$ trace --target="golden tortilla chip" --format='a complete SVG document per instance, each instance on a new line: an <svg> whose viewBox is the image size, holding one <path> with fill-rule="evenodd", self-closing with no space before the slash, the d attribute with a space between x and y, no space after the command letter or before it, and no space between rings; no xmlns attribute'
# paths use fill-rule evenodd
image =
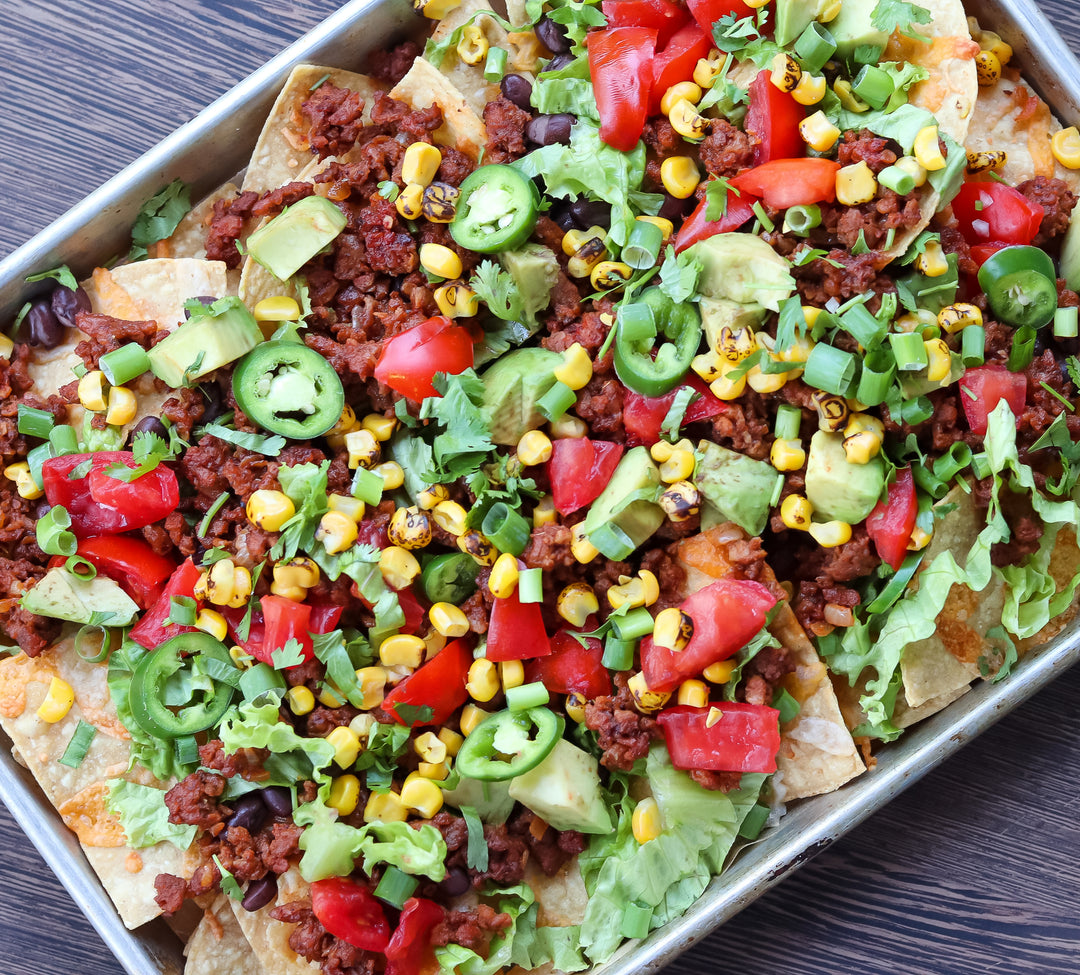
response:
<svg viewBox="0 0 1080 975"><path fill-rule="evenodd" d="M444 124L432 134L437 143L451 146L477 160L487 140L485 127L481 118L469 104L460 90L447 78L422 57L417 57L409 71L391 91L391 96L408 104L415 110L436 105L442 110Z"/></svg>
<svg viewBox="0 0 1080 975"><path fill-rule="evenodd" d="M184 953L187 960L183 975L263 975L264 970L255 956L234 915L226 895L218 895L206 910L201 921L185 947Z"/></svg>
<svg viewBox="0 0 1080 975"><path fill-rule="evenodd" d="M278 894L275 903L254 912L245 911L237 901L229 901L234 915L256 958L264 970L275 975L312 975L320 970L318 966L297 955L288 944L288 938L295 925L272 919L269 913L273 906L278 906L310 898L310 888L295 866L278 877Z"/></svg>
<svg viewBox="0 0 1080 975"><path fill-rule="evenodd" d="M102 313L129 320L157 321L159 330L172 331L185 320L184 303L189 299L201 296L220 298L230 294L225 263L195 258L157 258L119 266L109 272L113 283L123 289L140 310L140 314L134 319L116 313L119 309L110 310L109 300L97 295Z"/></svg>
<svg viewBox="0 0 1080 975"><path fill-rule="evenodd" d="M224 184L195 205L182 219L170 237L159 243L158 257L191 258L206 259L205 241L208 227L212 218L215 203L220 200L231 200L240 192L234 183L230 182Z"/></svg>

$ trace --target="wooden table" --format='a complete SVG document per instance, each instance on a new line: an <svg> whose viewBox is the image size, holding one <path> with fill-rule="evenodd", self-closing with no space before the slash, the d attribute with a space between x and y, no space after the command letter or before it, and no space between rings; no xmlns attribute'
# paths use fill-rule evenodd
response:
<svg viewBox="0 0 1080 975"><path fill-rule="evenodd" d="M985 973L1074 973L1080 970L1080 800L1075 771L1080 749L1080 669L1069 673L671 966L671 973L733 972L742 975L981 975ZM4 7L5 60L0 102L0 252L8 252L339 5L331 0L96 0L10 0ZM120 975L122 971L5 811L0 810L4 855L0 857L0 971L8 975ZM1080 51L1080 5L1073 0L1044 0L1043 7Z"/></svg>

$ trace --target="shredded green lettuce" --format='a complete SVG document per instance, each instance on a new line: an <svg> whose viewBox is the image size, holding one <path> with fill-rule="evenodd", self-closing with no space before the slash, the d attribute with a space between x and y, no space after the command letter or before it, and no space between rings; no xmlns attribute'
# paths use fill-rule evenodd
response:
<svg viewBox="0 0 1080 975"><path fill-rule="evenodd" d="M264 766L270 777L266 785L290 785L303 780L325 778L325 771L333 760L335 752L333 745L323 738L309 738L298 735L291 725L280 720L277 700L271 696L243 703L228 713L221 723L218 733L226 753L233 753L242 748L264 748L272 752Z"/></svg>
<svg viewBox="0 0 1080 975"><path fill-rule="evenodd" d="M114 779L108 783L107 809L119 817L129 844L136 849L148 847L164 841L171 842L182 851L187 850L195 838L197 827L193 825L177 825L169 822L169 813L164 801L165 792L160 789L135 783L122 779Z"/></svg>

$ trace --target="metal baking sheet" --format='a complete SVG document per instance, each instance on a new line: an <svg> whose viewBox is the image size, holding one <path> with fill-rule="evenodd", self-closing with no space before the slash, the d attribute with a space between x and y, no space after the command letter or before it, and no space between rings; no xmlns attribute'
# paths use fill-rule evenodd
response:
<svg viewBox="0 0 1080 975"><path fill-rule="evenodd" d="M26 274L65 262L83 276L102 256L124 250L131 221L143 200L175 177L193 184L196 199L242 169L281 83L293 65L305 61L362 69L365 52L387 45L415 26L415 16L406 0L352 0L0 263L0 318L10 318L27 297ZM1076 620L1050 644L1027 655L1011 676L1000 684L982 682L942 712L908 730L900 741L879 750L877 767L836 792L794 804L780 826L751 848L744 850L686 914L644 940L627 946L601 969L605 975L626 975L656 971L882 806L1080 659L1080 620ZM132 932L125 929L74 838L61 822L31 776L12 758L9 741L0 733L0 794L20 825L130 975L182 975L184 964L180 943L161 919ZM1080 120L1080 64L1032 0L982 0L966 7L1011 43L1025 76L1061 119ZM215 160L214 172L204 170L207 157Z"/></svg>

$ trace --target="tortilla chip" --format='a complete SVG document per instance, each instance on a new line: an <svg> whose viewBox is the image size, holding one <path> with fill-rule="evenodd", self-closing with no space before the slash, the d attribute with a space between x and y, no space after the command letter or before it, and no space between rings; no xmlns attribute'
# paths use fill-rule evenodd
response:
<svg viewBox="0 0 1080 975"><path fill-rule="evenodd" d="M554 875L548 876L531 860L526 864L525 881L534 893L538 907L537 925L543 927L565 927L581 923L584 917L588 896L576 859L567 863Z"/></svg>
<svg viewBox="0 0 1080 975"><path fill-rule="evenodd" d="M899 728L906 728L937 713L967 693L970 689L970 685L964 685L944 694L929 699L917 707L912 707L902 689L898 695L892 719L892 723Z"/></svg>
<svg viewBox="0 0 1080 975"><path fill-rule="evenodd" d="M159 330L172 331L185 320L184 302L192 298L201 296L224 297L230 293L225 263L194 258L157 258L120 266L109 271L112 283L120 287L141 312L133 319L127 314L118 314L120 307L113 307L109 299L98 292L94 310L126 320L157 321ZM94 285L98 281L95 271Z"/></svg>
<svg viewBox="0 0 1080 975"><path fill-rule="evenodd" d="M263 975L264 970L255 956L234 915L227 896L219 895L209 906L195 931L186 945L184 952L187 960L184 971L185 975Z"/></svg>
<svg viewBox="0 0 1080 975"><path fill-rule="evenodd" d="M220 200L231 200L240 192L235 184L229 181L195 205L182 219L170 237L159 243L158 257L191 258L206 259L205 245L206 233L213 215L214 204Z"/></svg>
<svg viewBox="0 0 1080 975"><path fill-rule="evenodd" d="M456 50L450 50L445 55L438 69L463 96L475 115L482 117L485 105L498 95L498 84L489 83L484 77L484 63L483 58L478 65L469 65L459 57ZM465 0L439 22L431 37L434 42L442 42L457 29L470 21L481 30L490 47L500 47L510 52L507 31L490 15L493 11L490 3L485 0ZM513 69L508 56L508 71Z"/></svg>
<svg viewBox="0 0 1080 975"><path fill-rule="evenodd" d="M270 905L254 912L245 911L238 901L229 901L237 921L254 955L266 972L271 972L275 975L310 975L319 971L319 967L296 954L288 944L288 939L295 925L272 919L268 913L273 909ZM310 889L295 866L278 877L278 894L274 906L310 899Z"/></svg>
<svg viewBox="0 0 1080 975"><path fill-rule="evenodd" d="M477 160L487 140L486 129L479 115L470 106L462 92L447 78L422 57L417 57L409 71L391 91L391 96L408 104L415 110L436 105L443 111L444 124L433 133L434 142L451 146Z"/></svg>

